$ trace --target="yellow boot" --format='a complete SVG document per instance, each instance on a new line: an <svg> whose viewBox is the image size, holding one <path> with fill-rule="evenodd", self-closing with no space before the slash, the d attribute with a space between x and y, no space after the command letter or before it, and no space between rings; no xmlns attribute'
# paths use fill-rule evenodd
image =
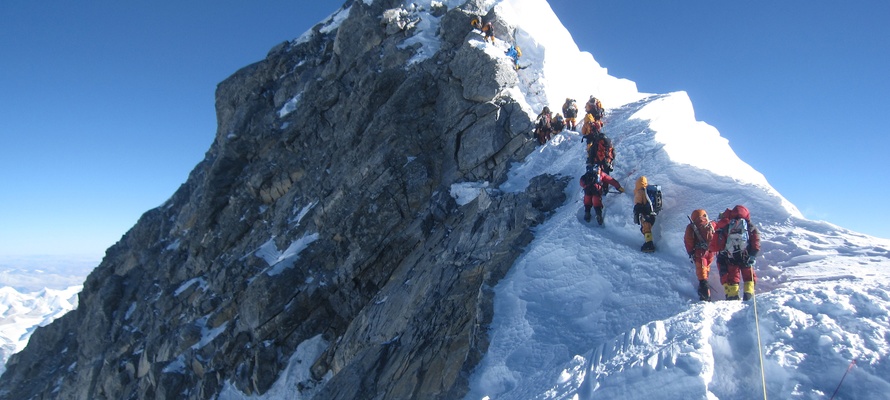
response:
<svg viewBox="0 0 890 400"><path fill-rule="evenodd" d="M744 282L744 287L743 300L746 301L750 300L754 295L754 290L755 282L751 281L748 281Z"/></svg>
<svg viewBox="0 0 890 400"><path fill-rule="evenodd" d="M739 300L739 284L724 284L724 289L726 296L726 300Z"/></svg>
<svg viewBox="0 0 890 400"><path fill-rule="evenodd" d="M640 248L642 252L650 253L655 251L655 248L651 233L645 233L644 235L645 241L644 245Z"/></svg>

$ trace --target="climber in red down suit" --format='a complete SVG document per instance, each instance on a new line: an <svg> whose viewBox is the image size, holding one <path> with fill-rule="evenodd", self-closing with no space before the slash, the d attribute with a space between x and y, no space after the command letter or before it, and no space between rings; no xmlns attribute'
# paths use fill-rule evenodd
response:
<svg viewBox="0 0 890 400"><path fill-rule="evenodd" d="M587 171L580 179L580 184L584 191L584 196L583 200L585 209L584 220L589 222L591 218L590 208L595 209L597 224L603 225L603 209L602 196L605 192L606 185L611 185L617 189L619 193L625 193L619 182L601 170L600 165L587 165Z"/></svg>

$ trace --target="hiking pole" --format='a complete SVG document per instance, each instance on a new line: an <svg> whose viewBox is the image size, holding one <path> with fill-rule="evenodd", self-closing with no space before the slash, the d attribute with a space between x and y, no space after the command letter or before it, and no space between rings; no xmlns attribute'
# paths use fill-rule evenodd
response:
<svg viewBox="0 0 890 400"><path fill-rule="evenodd" d="M853 359L847 369L839 383L836 389L830 398L830 400L833 400L838 392L845 378L850 371L854 366L857 360Z"/></svg>

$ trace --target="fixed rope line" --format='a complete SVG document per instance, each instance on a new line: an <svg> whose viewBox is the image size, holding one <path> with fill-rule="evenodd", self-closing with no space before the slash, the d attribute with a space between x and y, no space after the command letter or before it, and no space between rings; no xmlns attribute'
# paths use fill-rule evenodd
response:
<svg viewBox="0 0 890 400"><path fill-rule="evenodd" d="M833 400L838 392L845 378L850 371L854 366L857 360L853 359L841 379L836 389L832 395L830 399L831 400Z"/></svg>
<svg viewBox="0 0 890 400"><path fill-rule="evenodd" d="M762 383L763 393L763 399L767 400L767 394L765 378L765 374L764 367L762 346L758 314L757 310L756 293L752 293L752 297L754 309L755 324L756 328L759 356ZM752 268L752 277L753 279L753 266ZM744 281L744 278L741 279Z"/></svg>

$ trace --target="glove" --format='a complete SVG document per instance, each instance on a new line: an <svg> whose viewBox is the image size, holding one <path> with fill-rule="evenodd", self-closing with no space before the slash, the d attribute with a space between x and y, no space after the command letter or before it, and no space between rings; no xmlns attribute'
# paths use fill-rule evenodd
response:
<svg viewBox="0 0 890 400"><path fill-rule="evenodd" d="M748 267L753 267L755 264L755 259L752 257L750 257L747 261L747 263L746 263Z"/></svg>
<svg viewBox="0 0 890 400"><path fill-rule="evenodd" d="M617 189L619 193L624 193L625 191L623 187L620 187Z"/></svg>

